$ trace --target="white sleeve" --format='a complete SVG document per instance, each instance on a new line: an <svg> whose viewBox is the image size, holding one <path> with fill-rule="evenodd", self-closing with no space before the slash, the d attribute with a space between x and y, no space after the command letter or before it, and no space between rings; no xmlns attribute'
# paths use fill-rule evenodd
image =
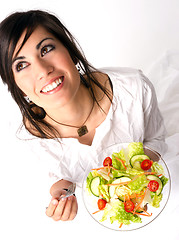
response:
<svg viewBox="0 0 179 240"><path fill-rule="evenodd" d="M60 143L55 143L55 141L52 142L52 140L48 142L48 140L44 139L36 138L31 140L27 140L27 143L30 150L36 160L41 167L40 171L44 173L48 179L49 186L51 186L56 182L64 178L66 175L69 176L68 170L65 165L64 165L62 160L63 156L61 153L60 148ZM40 173L39 176L41 175Z"/></svg>
<svg viewBox="0 0 179 240"><path fill-rule="evenodd" d="M143 101L144 121L144 132L145 130L144 139L144 144L160 153L162 155L166 152L167 148L167 146L165 142L166 130L164 124L163 118L158 107L158 104L156 95L155 90L151 82L145 77L141 71L140 72L140 73L145 83L144 86L145 86L143 90Z"/></svg>

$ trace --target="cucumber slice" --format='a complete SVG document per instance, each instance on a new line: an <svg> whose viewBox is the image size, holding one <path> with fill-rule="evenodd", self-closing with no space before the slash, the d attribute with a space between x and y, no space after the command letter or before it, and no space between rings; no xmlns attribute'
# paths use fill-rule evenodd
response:
<svg viewBox="0 0 179 240"><path fill-rule="evenodd" d="M151 160L150 159L147 155L143 154L145 155L137 155L133 156L130 160L130 163L131 167L132 167L138 170L141 170L140 164L143 160L147 159Z"/></svg>
<svg viewBox="0 0 179 240"><path fill-rule="evenodd" d="M99 197L99 191L98 186L99 186L101 181L100 177L96 176L98 177L93 178L90 183L90 188L91 192L94 196Z"/></svg>
<svg viewBox="0 0 179 240"><path fill-rule="evenodd" d="M122 177L115 179L112 183L112 184L116 184L124 182L130 181L131 179L127 177ZM118 186L110 186L109 189L109 194L111 198L115 196L116 190Z"/></svg>
<svg viewBox="0 0 179 240"><path fill-rule="evenodd" d="M124 201L125 195L130 195L132 193L130 189L128 189L130 188L124 185L120 185L122 186L117 186L115 190L115 194L116 194L119 200Z"/></svg>
<svg viewBox="0 0 179 240"><path fill-rule="evenodd" d="M163 185L160 179L158 179L160 178L154 175L148 175L147 178L149 180L154 180L158 182L159 183L159 187L157 191L156 192L157 195L160 195L162 191L163 187Z"/></svg>
<svg viewBox="0 0 179 240"><path fill-rule="evenodd" d="M141 162L137 161L135 161L133 165L133 168L139 171L143 170L142 169L141 166Z"/></svg>

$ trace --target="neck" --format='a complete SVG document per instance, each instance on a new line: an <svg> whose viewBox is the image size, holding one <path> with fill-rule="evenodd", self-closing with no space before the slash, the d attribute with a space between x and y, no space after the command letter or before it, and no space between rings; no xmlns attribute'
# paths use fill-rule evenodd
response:
<svg viewBox="0 0 179 240"><path fill-rule="evenodd" d="M55 108L48 109L46 110L47 114L46 120L52 124L55 125L59 123L61 123L76 126L82 126L84 122L88 116L92 108L93 102L93 100L88 90L86 88L86 92L84 93L81 92L79 97L77 97L64 106L63 107Z"/></svg>

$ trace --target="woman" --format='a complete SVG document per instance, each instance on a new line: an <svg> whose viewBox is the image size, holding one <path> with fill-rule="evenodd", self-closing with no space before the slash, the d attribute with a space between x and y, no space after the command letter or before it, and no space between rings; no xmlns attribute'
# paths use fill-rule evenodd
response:
<svg viewBox="0 0 179 240"><path fill-rule="evenodd" d="M93 156L103 149L113 144L122 142L141 141L161 154L165 147L164 139L165 131L162 118L158 109L155 93L152 85L139 70L125 68L98 70L92 67L78 48L76 42L70 33L55 16L43 11L28 11L15 13L6 18L0 25L0 72L3 82L7 84L12 96L17 103L22 113L24 128L20 131L25 133L27 137L34 139L29 141L40 154L41 158L46 158L49 165L49 174L54 179L50 192L53 197L46 211L47 216L51 217L55 220L72 220L77 214L77 201L75 196L58 200L63 193L63 189L67 189L72 182L80 184L87 168L92 168L98 164Z"/></svg>

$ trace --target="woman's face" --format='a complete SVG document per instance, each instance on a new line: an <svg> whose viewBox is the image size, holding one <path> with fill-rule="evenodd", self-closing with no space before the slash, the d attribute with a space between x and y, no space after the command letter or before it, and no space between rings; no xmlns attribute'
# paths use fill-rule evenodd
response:
<svg viewBox="0 0 179 240"><path fill-rule="evenodd" d="M12 69L14 76L15 81L19 88L29 97L31 101L47 110L49 108L55 108L64 106L69 103L69 101L73 100L78 92L80 84L80 77L75 65L67 49L63 46L61 42L54 37L53 35L46 31L43 27L39 26L35 30L26 42L18 54L16 55L24 39L25 33L23 33L18 42L16 48L14 52L13 59Z"/></svg>

